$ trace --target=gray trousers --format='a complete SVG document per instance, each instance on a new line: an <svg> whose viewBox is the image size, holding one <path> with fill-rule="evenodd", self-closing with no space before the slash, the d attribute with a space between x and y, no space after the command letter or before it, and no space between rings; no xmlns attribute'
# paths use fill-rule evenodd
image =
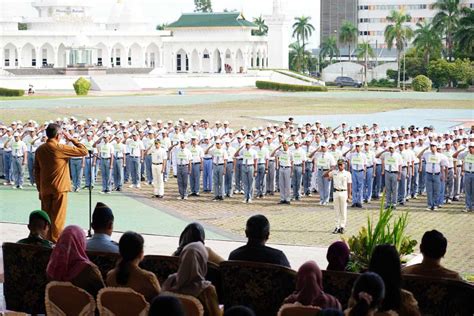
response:
<svg viewBox="0 0 474 316"><path fill-rule="evenodd" d="M402 170L400 175L400 179L398 182L398 202L401 203L405 203L406 201L406 191L407 185L406 187L407 181L407 167L402 167Z"/></svg>
<svg viewBox="0 0 474 316"><path fill-rule="evenodd" d="M398 173L393 173L386 171L385 172L385 186L386 192L385 203L385 207L394 206L396 206L397 202L397 191L398 183L397 179L398 177Z"/></svg>
<svg viewBox="0 0 474 316"><path fill-rule="evenodd" d="M222 197L224 194L224 166L223 164L219 165L215 164L213 166L213 182L214 196L217 197Z"/></svg>
<svg viewBox="0 0 474 316"><path fill-rule="evenodd" d="M178 165L177 168L177 177L178 189L179 193L182 198L187 197L188 193L187 191L188 187L188 182L189 174L188 165Z"/></svg>
<svg viewBox="0 0 474 316"><path fill-rule="evenodd" d="M454 168L452 168L447 170L447 178L445 184L445 199L450 199L451 201L454 197Z"/></svg>
<svg viewBox="0 0 474 316"><path fill-rule="evenodd" d="M269 160L268 163L268 170L266 178L266 193L271 193L275 192L275 177L276 173L275 164L275 160Z"/></svg>
<svg viewBox="0 0 474 316"><path fill-rule="evenodd" d="M30 184L33 185L36 183L35 179L34 170L35 152L28 152L28 156L27 161L28 169ZM2 157L1 153L0 156L1 157ZM0 164L1 166L1 162Z"/></svg>
<svg viewBox="0 0 474 316"><path fill-rule="evenodd" d="M4 152L3 148L0 148L0 177L3 176L4 176L4 170L3 153Z"/></svg>
<svg viewBox="0 0 474 316"><path fill-rule="evenodd" d="M225 180L224 178L225 184L225 194L229 196L232 196L233 192L232 190L233 182L233 178L234 172L233 170L234 166L233 162L227 162L226 169Z"/></svg>
<svg viewBox="0 0 474 316"><path fill-rule="evenodd" d="M16 186L22 186L23 184L23 179L24 175L22 161L23 163L23 157L13 157L13 155L11 159L13 180L14 180Z"/></svg>
<svg viewBox="0 0 474 316"><path fill-rule="evenodd" d="M265 164L258 164L257 169L257 175L255 180L255 184L256 192L257 196L261 196L264 194L265 190Z"/></svg>
<svg viewBox="0 0 474 316"><path fill-rule="evenodd" d="M299 166L294 166L293 169L292 181L293 193L293 197L296 198L300 198L301 194L302 173L302 167L301 165Z"/></svg>
<svg viewBox="0 0 474 316"><path fill-rule="evenodd" d="M131 165L130 171L132 182L132 184L136 185L140 184L141 179L140 178L141 162L139 157L130 157L130 167Z"/></svg>
<svg viewBox="0 0 474 316"><path fill-rule="evenodd" d="M254 166L253 164L251 165L243 165L242 168L242 182L244 189L245 200L251 200L253 196L253 192L254 172Z"/></svg>
<svg viewBox="0 0 474 316"><path fill-rule="evenodd" d="M111 158L107 159L101 158L100 163L100 169L102 176L102 190L103 192L107 192L111 191Z"/></svg>
<svg viewBox="0 0 474 316"><path fill-rule="evenodd" d="M307 161L305 165L305 170L303 176L303 188L304 194L310 194L311 192L311 185L312 177L313 171L312 173L313 166L313 162L311 161Z"/></svg>
<svg viewBox="0 0 474 316"><path fill-rule="evenodd" d="M121 188L123 185L124 172L123 161L124 158L120 157L121 158L115 157L113 167L113 181L115 188L116 189Z"/></svg>
<svg viewBox="0 0 474 316"><path fill-rule="evenodd" d="M279 171L278 172L279 176L279 180L280 196L281 201L285 201L289 202L291 197L291 168L280 167Z"/></svg>
<svg viewBox="0 0 474 316"><path fill-rule="evenodd" d="M242 171L243 165L242 167L243 161L244 160L238 159L237 159L235 171L235 190L238 191L242 191L243 187L242 186L242 180L243 174L242 176Z"/></svg>
<svg viewBox="0 0 474 316"><path fill-rule="evenodd" d="M462 168L463 167L459 166L455 168L454 175L454 192L453 194L455 198L459 198L460 192L461 194L462 182L462 176L461 174Z"/></svg>
<svg viewBox="0 0 474 316"><path fill-rule="evenodd" d="M200 176L201 172L200 167L201 169L201 163L193 163L192 165L190 177L190 189L191 193L196 194L198 194L200 190Z"/></svg>

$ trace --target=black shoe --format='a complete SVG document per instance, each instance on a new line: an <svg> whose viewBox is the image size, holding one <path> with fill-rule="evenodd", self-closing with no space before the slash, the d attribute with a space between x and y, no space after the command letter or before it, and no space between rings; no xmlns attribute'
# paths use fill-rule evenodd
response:
<svg viewBox="0 0 474 316"><path fill-rule="evenodd" d="M219 197L216 197L211 200L213 201L219 201L220 200Z"/></svg>
<svg viewBox="0 0 474 316"><path fill-rule="evenodd" d="M222 201L225 199L221 196L219 196L218 199Z"/></svg>
<svg viewBox="0 0 474 316"><path fill-rule="evenodd" d="M285 203L287 202L282 200L277 203L279 204L287 204Z"/></svg>
<svg viewBox="0 0 474 316"><path fill-rule="evenodd" d="M362 204L361 203L357 203L357 205L355 205L359 208L363 208Z"/></svg>
<svg viewBox="0 0 474 316"><path fill-rule="evenodd" d="M336 234L339 233L339 228L337 227L333 230L332 234Z"/></svg>
<svg viewBox="0 0 474 316"><path fill-rule="evenodd" d="M291 205L291 202L289 201L284 202L288 205Z"/></svg>
<svg viewBox="0 0 474 316"><path fill-rule="evenodd" d="M342 228L339 228L338 233L340 234L344 234L345 231L344 228L340 227Z"/></svg>
<svg viewBox="0 0 474 316"><path fill-rule="evenodd" d="M355 203L350 206L354 208L357 207L357 204Z"/></svg>
<svg viewBox="0 0 474 316"><path fill-rule="evenodd" d="M366 199L363 200L364 203L368 203L368 200Z"/></svg>
<svg viewBox="0 0 474 316"><path fill-rule="evenodd" d="M459 198L455 197L451 200L454 201L459 201Z"/></svg>

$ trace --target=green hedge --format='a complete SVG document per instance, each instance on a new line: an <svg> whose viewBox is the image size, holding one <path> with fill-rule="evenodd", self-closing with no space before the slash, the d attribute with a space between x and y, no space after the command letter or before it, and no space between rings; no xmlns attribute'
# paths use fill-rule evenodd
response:
<svg viewBox="0 0 474 316"><path fill-rule="evenodd" d="M91 86L91 84L89 81L82 77L81 77L73 84L76 95L87 95L89 90Z"/></svg>
<svg viewBox="0 0 474 316"><path fill-rule="evenodd" d="M20 89L14 89L0 88L0 96L8 96L6 97L15 96L23 96L25 92L24 90Z"/></svg>
<svg viewBox="0 0 474 316"><path fill-rule="evenodd" d="M432 85L432 81L427 77L423 75L419 75L415 77L412 82L412 87L414 91L425 92L431 91Z"/></svg>
<svg viewBox="0 0 474 316"><path fill-rule="evenodd" d="M256 81L256 87L260 89L272 90L285 91L313 91L319 92L324 91L324 92L329 90L324 86L299 85L289 84L265 81Z"/></svg>

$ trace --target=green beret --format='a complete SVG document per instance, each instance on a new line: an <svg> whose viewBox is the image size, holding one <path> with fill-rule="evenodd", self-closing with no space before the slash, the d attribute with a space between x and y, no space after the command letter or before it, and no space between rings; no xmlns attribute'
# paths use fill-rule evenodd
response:
<svg viewBox="0 0 474 316"><path fill-rule="evenodd" d="M34 217L38 217L44 220L50 224L51 224L51 221L49 216L45 211L41 210L36 210L32 212L31 212L29 217L31 222L31 219Z"/></svg>

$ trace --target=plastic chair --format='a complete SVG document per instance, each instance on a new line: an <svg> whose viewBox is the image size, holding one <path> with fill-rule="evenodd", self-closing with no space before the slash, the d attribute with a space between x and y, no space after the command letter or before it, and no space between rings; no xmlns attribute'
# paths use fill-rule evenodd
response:
<svg viewBox="0 0 474 316"><path fill-rule="evenodd" d="M96 307L95 299L89 293L82 289L73 285L71 282L63 282L53 281L47 284L45 294L45 306L47 315L54 315L61 316L72 315L85 316L94 315Z"/></svg>
<svg viewBox="0 0 474 316"><path fill-rule="evenodd" d="M101 316L127 316L131 315L144 316L148 316L149 307L149 303L147 302L142 294L136 292L130 288L107 287L100 290L97 297L97 307Z"/></svg>

